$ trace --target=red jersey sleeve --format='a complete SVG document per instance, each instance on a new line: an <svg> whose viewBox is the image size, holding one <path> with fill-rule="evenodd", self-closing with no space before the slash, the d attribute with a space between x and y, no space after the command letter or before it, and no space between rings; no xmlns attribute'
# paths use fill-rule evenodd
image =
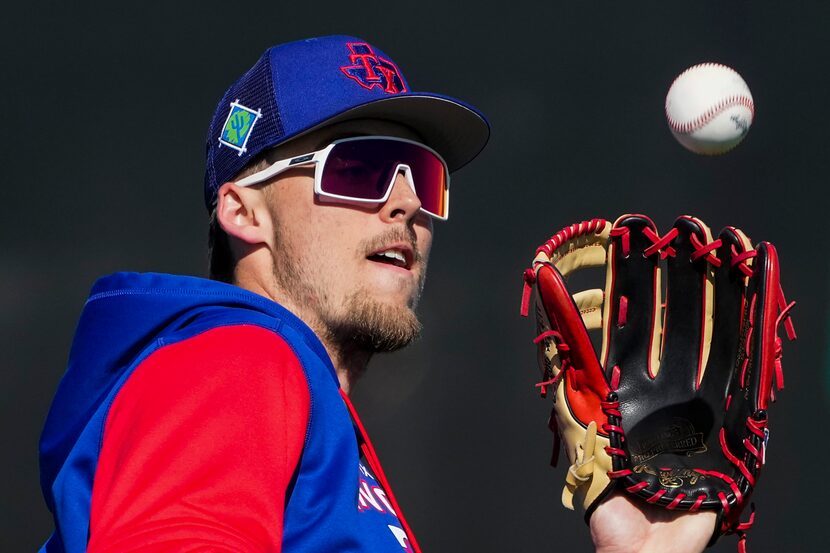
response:
<svg viewBox="0 0 830 553"><path fill-rule="evenodd" d="M303 449L310 407L309 390L300 362L288 344L274 333L253 325L219 327L178 343L162 347L142 361L118 393L108 415L92 492L89 552L141 551L146 553L211 551L256 552L280 552L286 493Z"/></svg>

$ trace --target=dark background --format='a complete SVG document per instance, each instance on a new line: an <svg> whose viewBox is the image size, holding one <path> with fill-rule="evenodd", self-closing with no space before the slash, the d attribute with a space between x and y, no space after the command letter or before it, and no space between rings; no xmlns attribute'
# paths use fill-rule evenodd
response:
<svg viewBox="0 0 830 553"><path fill-rule="evenodd" d="M752 553L824 550L828 533L823 508L828 490L826 471L828 261L824 256L830 85L826 28L830 6L822 2L600 2L396 3L367 0L333 2L199 3L116 3L88 8L67 2L5 5L0 45L2 116L2 215L0 222L0 372L3 494L0 551L35 551L52 527L38 487L37 439L66 358L77 315L96 276L118 270L148 270L203 275L205 266L206 215L202 203L204 133L222 91L271 44L322 34L355 34L375 43L393 57L415 89L444 92L468 100L488 114L493 127L492 141L479 160L455 175L452 220L439 226L422 312L425 330L422 340L405 352L377 358L354 396L400 501L425 551L592 552L585 524L558 502L565 469L547 467L552 439L545 425L550 405L537 397L533 323L518 316L521 276L536 246L564 225L595 216L611 218L626 212L647 213L665 230L679 214L692 213L717 230L728 224L739 226L756 240L768 239L779 247L786 293L799 302L795 316L800 341L785 345L786 390L774 411L767 469L755 497L759 513L749 541ZM686 152L670 136L663 114L664 96L674 76L691 64L714 60L735 67L750 85L758 109L746 141L726 156L711 159ZM724 538L713 551L735 551L735 538Z"/></svg>

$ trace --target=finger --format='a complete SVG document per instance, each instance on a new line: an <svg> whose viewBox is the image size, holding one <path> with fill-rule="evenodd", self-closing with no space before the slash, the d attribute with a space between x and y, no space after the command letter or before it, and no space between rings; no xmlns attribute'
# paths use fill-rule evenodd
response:
<svg viewBox="0 0 830 553"><path fill-rule="evenodd" d="M664 322L660 380L665 379L663 390L671 388L693 394L700 382L710 349L714 292L713 287L714 276L708 256L703 254L713 241L709 228L701 220L687 216L681 216L675 221L672 232L676 236L666 248L667 278L666 312Z"/></svg>
<svg viewBox="0 0 830 553"><path fill-rule="evenodd" d="M740 263L750 267L742 320L736 367L726 400L727 410L721 435L721 444L725 451L731 452L733 462L743 474L738 480L738 484L745 493L753 487L763 464L768 436L767 411L772 392L772 383L776 365L776 320L778 313L779 273L777 253L773 245L762 241L754 250L750 250Z"/></svg>
<svg viewBox="0 0 830 553"><path fill-rule="evenodd" d="M779 269L777 252L774 245L762 241L755 249L756 255L753 261L753 275L749 279L746 296L749 307L745 322L748 326L745 331L743 354L739 358L740 376L734 381L740 397L749 403L748 408L751 413L768 408L772 391L772 383L775 371L775 350L777 305L779 286Z"/></svg>
<svg viewBox="0 0 830 553"><path fill-rule="evenodd" d="M649 236L657 236L655 224L644 215L626 215L617 220L611 232L612 239L608 254L609 258L605 292L606 302L603 320L603 349L601 357L608 378L614 389L618 389L621 397L646 393L648 383L659 370L658 347L660 332L660 270L654 256L649 256L644 253L653 243Z"/></svg>
<svg viewBox="0 0 830 553"><path fill-rule="evenodd" d="M735 372L735 368L739 353L741 330L741 323L745 307L746 276L733 261L742 259L746 252L754 252L750 239L741 231L733 227L725 227L719 235L720 245L715 253L720 266L714 267L715 283L715 302L711 351L700 387L700 394L713 406L724 404L727 394L728 388Z"/></svg>

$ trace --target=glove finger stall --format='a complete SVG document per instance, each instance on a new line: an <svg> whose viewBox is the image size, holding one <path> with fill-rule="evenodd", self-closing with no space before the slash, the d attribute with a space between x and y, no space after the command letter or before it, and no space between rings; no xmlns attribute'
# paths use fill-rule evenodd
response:
<svg viewBox="0 0 830 553"><path fill-rule="evenodd" d="M604 320L604 333L602 358L608 380L621 397L643 393L657 368L657 348L660 332L659 308L660 270L654 258L646 255L645 250L652 245L649 234L657 235L654 223L643 215L629 215L618 219L611 232L612 241L609 247L608 274L606 280L606 316Z"/></svg>

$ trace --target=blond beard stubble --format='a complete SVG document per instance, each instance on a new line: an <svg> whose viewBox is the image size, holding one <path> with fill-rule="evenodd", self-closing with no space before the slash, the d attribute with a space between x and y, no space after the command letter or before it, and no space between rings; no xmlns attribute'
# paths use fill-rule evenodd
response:
<svg viewBox="0 0 830 553"><path fill-rule="evenodd" d="M365 290L359 289L351 293L339 308L331 305L328 292L308 273L308 266L302 266L296 253L281 237L279 229L275 234L275 243L280 256L274 265L273 276L277 285L298 308L306 307L317 312L321 328L314 329L323 339L331 341L348 350L356 349L372 353L391 352L403 348L419 336L422 326L414 310L423 288L426 266L424 260L417 295L410 306L396 307L373 300Z"/></svg>

